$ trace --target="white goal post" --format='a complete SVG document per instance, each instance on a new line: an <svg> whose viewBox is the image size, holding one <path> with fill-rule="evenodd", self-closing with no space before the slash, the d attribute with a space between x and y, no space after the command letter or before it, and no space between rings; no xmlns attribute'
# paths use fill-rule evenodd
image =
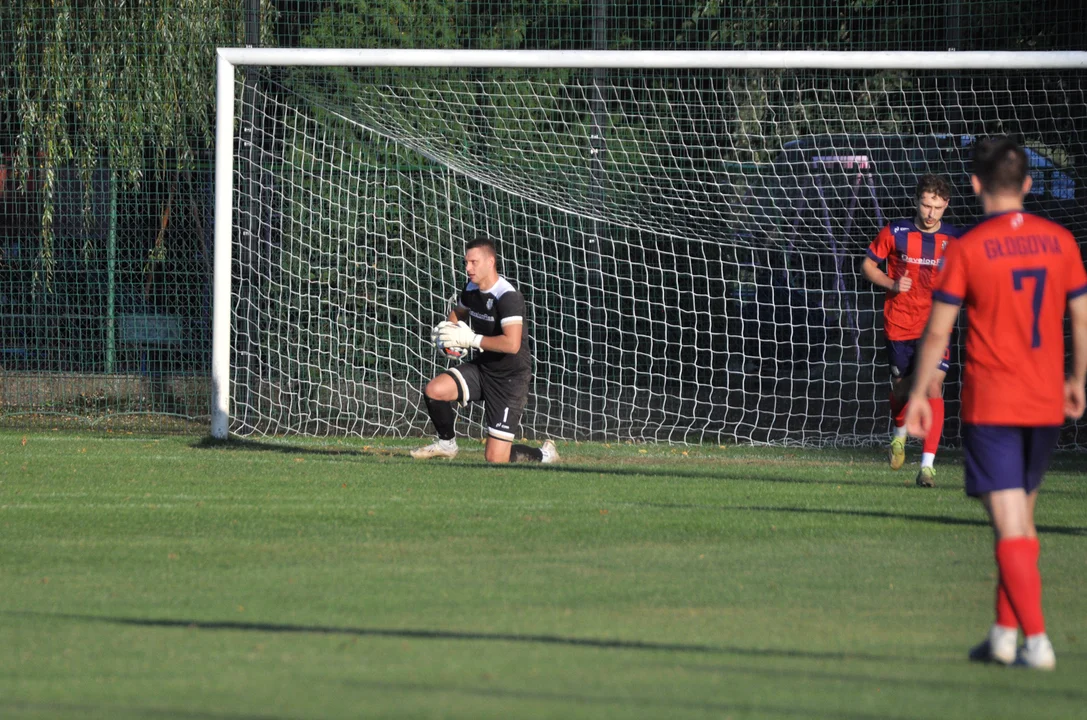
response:
<svg viewBox="0 0 1087 720"><path fill-rule="evenodd" d="M217 58L211 434L418 434L427 428L418 393L440 363L423 338L461 281L460 251L474 233L496 236L504 266L535 309L528 331L536 340L536 377L526 430L571 439L867 445L886 431L886 372L880 358L881 303L854 271L875 226L909 211L909 190L923 172L949 174L957 188L974 138L997 132L1019 135L1030 149L1038 202L1087 240L1081 154L1087 146L1086 52L871 52L372 50L219 48ZM972 198L955 196L949 216L964 224L976 216ZM1075 427L1061 442L1087 443L1087 427Z"/></svg>

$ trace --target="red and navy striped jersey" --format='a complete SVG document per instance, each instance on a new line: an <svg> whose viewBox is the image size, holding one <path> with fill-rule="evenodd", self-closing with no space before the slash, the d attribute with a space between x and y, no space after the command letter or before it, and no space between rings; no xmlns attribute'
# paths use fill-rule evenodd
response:
<svg viewBox="0 0 1087 720"><path fill-rule="evenodd" d="M908 273L913 282L909 291L902 293L887 292L884 307L884 327L886 338L893 341L911 340L920 338L927 323L932 303L932 292L936 276L949 241L958 238L962 231L956 227L943 222L936 233L923 232L910 220L901 220L884 227L868 248L867 256L879 264L886 260L888 277L897 281Z"/></svg>

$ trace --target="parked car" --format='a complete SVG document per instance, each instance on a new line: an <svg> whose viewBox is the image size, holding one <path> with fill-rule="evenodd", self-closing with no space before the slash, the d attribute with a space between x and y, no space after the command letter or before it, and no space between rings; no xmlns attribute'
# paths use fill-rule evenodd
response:
<svg viewBox="0 0 1087 720"><path fill-rule="evenodd" d="M956 191L946 219L960 225L972 225L981 215L970 186L970 164L976 135L828 134L803 137L786 143L776 157L759 175L746 201L747 211L764 220L761 230L771 235L766 240L797 244L865 246L886 222L913 214L912 196L917 179L928 171L948 177ZM1079 230L1083 228L1082 212L1075 204L1076 179L1040 152L1027 148L1033 183L1026 207Z"/></svg>

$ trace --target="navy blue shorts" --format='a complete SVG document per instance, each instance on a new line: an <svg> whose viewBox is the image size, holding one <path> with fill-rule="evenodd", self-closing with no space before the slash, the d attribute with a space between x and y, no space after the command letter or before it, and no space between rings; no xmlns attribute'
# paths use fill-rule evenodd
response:
<svg viewBox="0 0 1087 720"><path fill-rule="evenodd" d="M1060 426L1023 427L1016 426L977 425L963 423L964 470L966 495L974 497L995 491L1022 488L1029 495L1040 486L1058 439Z"/></svg>
<svg viewBox="0 0 1087 720"><path fill-rule="evenodd" d="M921 344L921 339L901 341L895 341L887 340L886 349L890 371L893 378L903 378L911 376L914 371L915 356ZM941 371L945 373L949 371L950 347L945 349L943 357L938 366Z"/></svg>

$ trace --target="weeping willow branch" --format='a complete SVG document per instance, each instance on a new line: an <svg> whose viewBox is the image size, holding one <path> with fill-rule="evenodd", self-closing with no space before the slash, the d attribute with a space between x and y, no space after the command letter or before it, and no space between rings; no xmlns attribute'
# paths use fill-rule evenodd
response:
<svg viewBox="0 0 1087 720"><path fill-rule="evenodd" d="M92 213L93 172L106 166L132 190L138 192L149 170L173 185L181 173L193 170L213 145L214 61L216 47L244 43L244 0L24 0L4 16L13 22L12 82L0 88L17 111L12 175L21 191L35 193L40 203L42 237L34 286L44 292L53 292L55 240L53 236L58 169L74 165L83 183L82 212L87 223ZM268 41L275 16L271 0L262 0L263 28ZM165 254L165 239L160 231L152 255ZM81 254L85 259L94 253L85 245Z"/></svg>

